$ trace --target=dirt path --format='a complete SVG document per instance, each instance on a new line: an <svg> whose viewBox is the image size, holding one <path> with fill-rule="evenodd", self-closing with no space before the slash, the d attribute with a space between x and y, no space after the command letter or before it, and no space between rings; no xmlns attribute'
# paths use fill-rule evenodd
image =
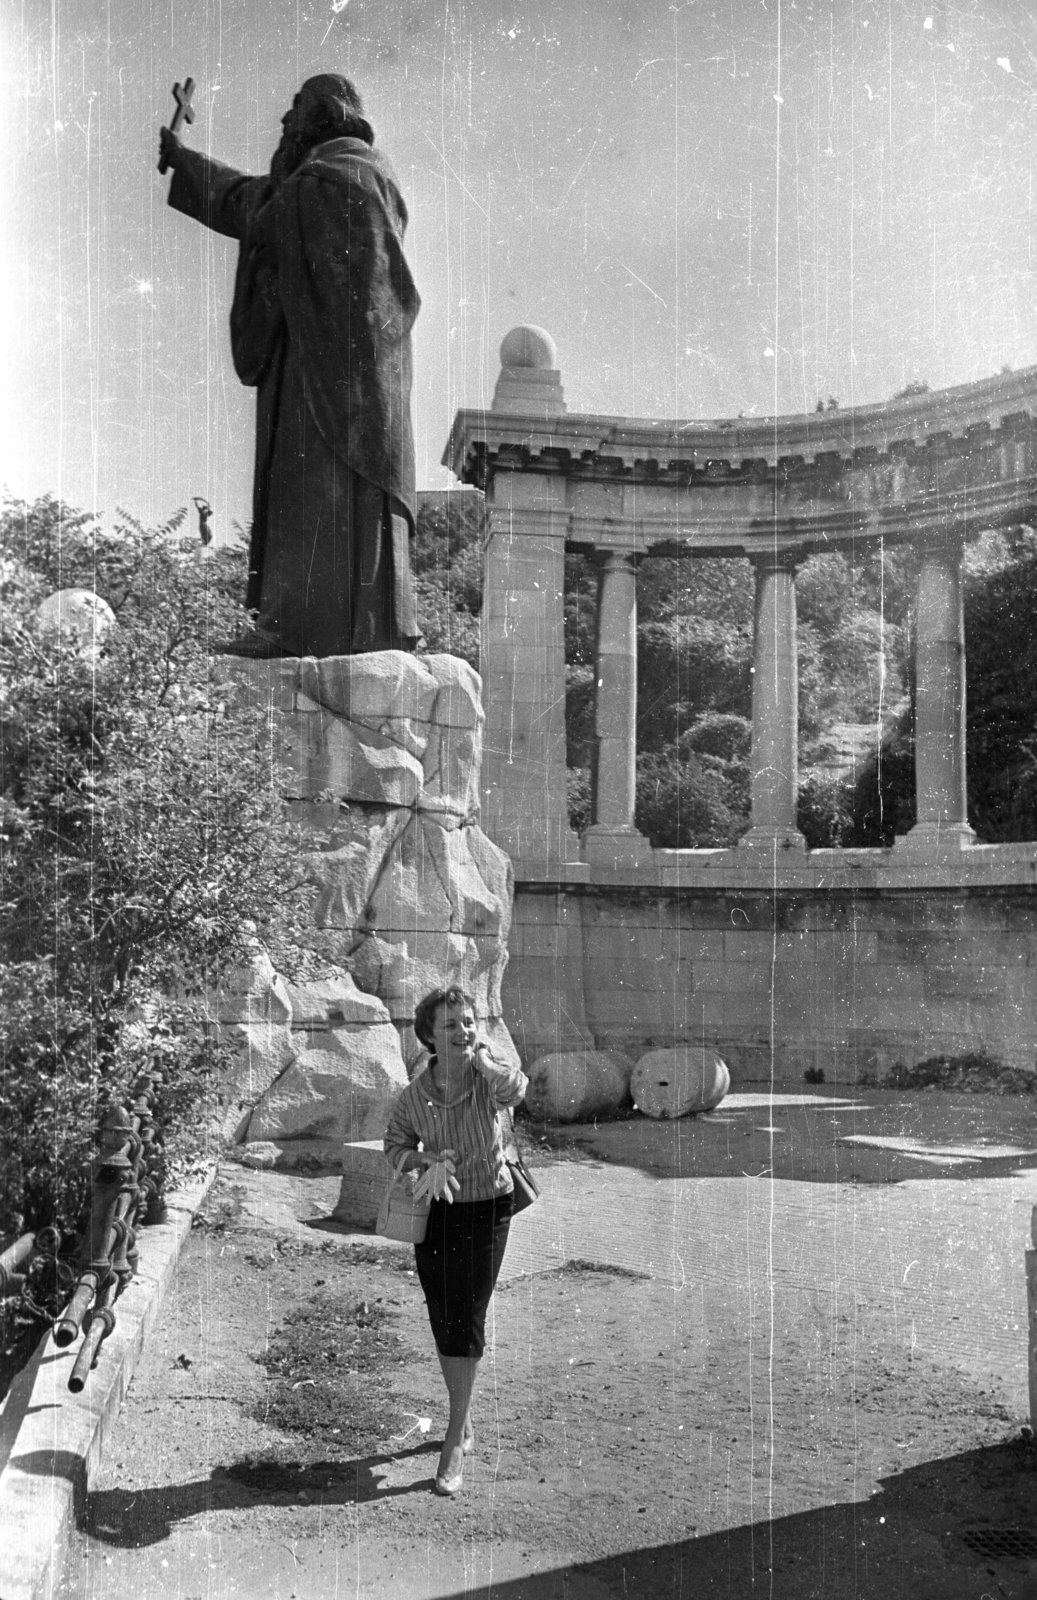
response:
<svg viewBox="0 0 1037 1600"><path fill-rule="evenodd" d="M456 1503L430 1493L437 1448L415 1431L418 1417L431 1418L430 1441L441 1437L443 1407L424 1308L405 1250L323 1232L298 1219L331 1210L338 1182L308 1183L229 1170L208 1209L215 1224L193 1235L162 1328L142 1360L71 1551L60 1593L67 1600L110 1600L114 1597L398 1600L484 1594L515 1600L591 1600L622 1595L771 1596L926 1600L1034 1595L1037 1564L988 1558L962 1534L991 1523L1036 1532L1034 1451L1019 1443L1018 1385L934 1359L891 1314L888 1296L833 1295L800 1284L791 1298L774 1277L748 1286L737 1273L695 1275L681 1285L648 1267L661 1256L667 1213L615 1219L645 1229L642 1267L626 1233L621 1270L571 1262L563 1270L529 1270L532 1232L517 1239L495 1302L493 1340L476 1403L477 1446ZM291 1435L263 1420L271 1381L257 1360L292 1309L331 1294L384 1313L387 1377L409 1416L378 1446L318 1430ZM550 1233L552 1197L591 1186L600 1206L628 1204L632 1174L579 1162L550 1172L538 1226ZM945 1185L950 1217L962 1186Z"/></svg>

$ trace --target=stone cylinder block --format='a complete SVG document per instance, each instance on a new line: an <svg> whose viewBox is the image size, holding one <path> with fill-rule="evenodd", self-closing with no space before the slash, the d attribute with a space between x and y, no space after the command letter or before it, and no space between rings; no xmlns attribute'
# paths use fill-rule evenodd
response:
<svg viewBox="0 0 1037 1600"><path fill-rule="evenodd" d="M640 1057L632 1074L630 1088L635 1106L645 1115L660 1119L675 1118L712 1109L723 1099L730 1087L730 1076L727 1066L714 1050L687 1045L680 1045L670 1048L653 1049Z"/></svg>
<svg viewBox="0 0 1037 1600"><path fill-rule="evenodd" d="M619 1053L589 1050L544 1054L534 1062L528 1073L530 1082L525 1101L526 1108L534 1118L551 1121L576 1122L612 1116L629 1103L631 1062Z"/></svg>
<svg viewBox="0 0 1037 1600"><path fill-rule="evenodd" d="M342 1151L342 1179L339 1197L332 1214L334 1221L371 1230L375 1226L381 1201L389 1181L391 1170L379 1140L346 1142Z"/></svg>

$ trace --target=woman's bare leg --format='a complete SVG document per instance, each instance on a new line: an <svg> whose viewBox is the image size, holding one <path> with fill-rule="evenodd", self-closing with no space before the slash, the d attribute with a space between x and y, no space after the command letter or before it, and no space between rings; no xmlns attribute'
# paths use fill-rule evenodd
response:
<svg viewBox="0 0 1037 1600"><path fill-rule="evenodd" d="M454 1478L463 1470L462 1448L465 1436L471 1432L470 1408L479 1362L478 1358L447 1357L439 1353L439 1360L449 1398L449 1419L441 1454L437 1476Z"/></svg>

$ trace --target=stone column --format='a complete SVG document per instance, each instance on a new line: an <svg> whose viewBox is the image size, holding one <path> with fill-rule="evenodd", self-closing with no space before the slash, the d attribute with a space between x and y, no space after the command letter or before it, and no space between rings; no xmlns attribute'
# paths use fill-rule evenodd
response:
<svg viewBox="0 0 1037 1600"><path fill-rule="evenodd" d="M753 667L750 828L739 844L805 848L805 842L797 827L798 751L798 676L796 630L795 555L776 552L752 556L755 572L754 663Z"/></svg>
<svg viewBox="0 0 1037 1600"><path fill-rule="evenodd" d="M600 865L626 866L651 863L649 842L634 828L636 761L637 600L635 555L625 550L599 551L599 575L595 726L597 738L594 791L594 821L583 838L585 860Z"/></svg>
<svg viewBox="0 0 1037 1600"><path fill-rule="evenodd" d="M567 522L564 479L549 475L499 471L491 488L489 532L484 554L484 599L481 623L481 667L486 715L482 788L482 827L513 860L518 879L552 877L564 863L567 878L586 874L579 861L579 842L567 823L564 630L564 551Z"/></svg>
<svg viewBox="0 0 1037 1600"><path fill-rule="evenodd" d="M916 596L915 633L916 702L915 713L915 758L916 824L899 843L913 849L946 846L959 849L976 841L967 819L965 720L965 670L963 602L961 579L962 538L958 535L923 544Z"/></svg>

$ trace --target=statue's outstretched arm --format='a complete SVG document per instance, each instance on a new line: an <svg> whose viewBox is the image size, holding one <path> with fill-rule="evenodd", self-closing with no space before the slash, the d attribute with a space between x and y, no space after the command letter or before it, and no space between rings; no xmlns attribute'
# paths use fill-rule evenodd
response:
<svg viewBox="0 0 1037 1600"><path fill-rule="evenodd" d="M168 197L168 205L221 234L240 240L244 235L248 219L257 204L257 191L265 187L269 180L249 176L177 142L175 159L171 161L173 176Z"/></svg>

